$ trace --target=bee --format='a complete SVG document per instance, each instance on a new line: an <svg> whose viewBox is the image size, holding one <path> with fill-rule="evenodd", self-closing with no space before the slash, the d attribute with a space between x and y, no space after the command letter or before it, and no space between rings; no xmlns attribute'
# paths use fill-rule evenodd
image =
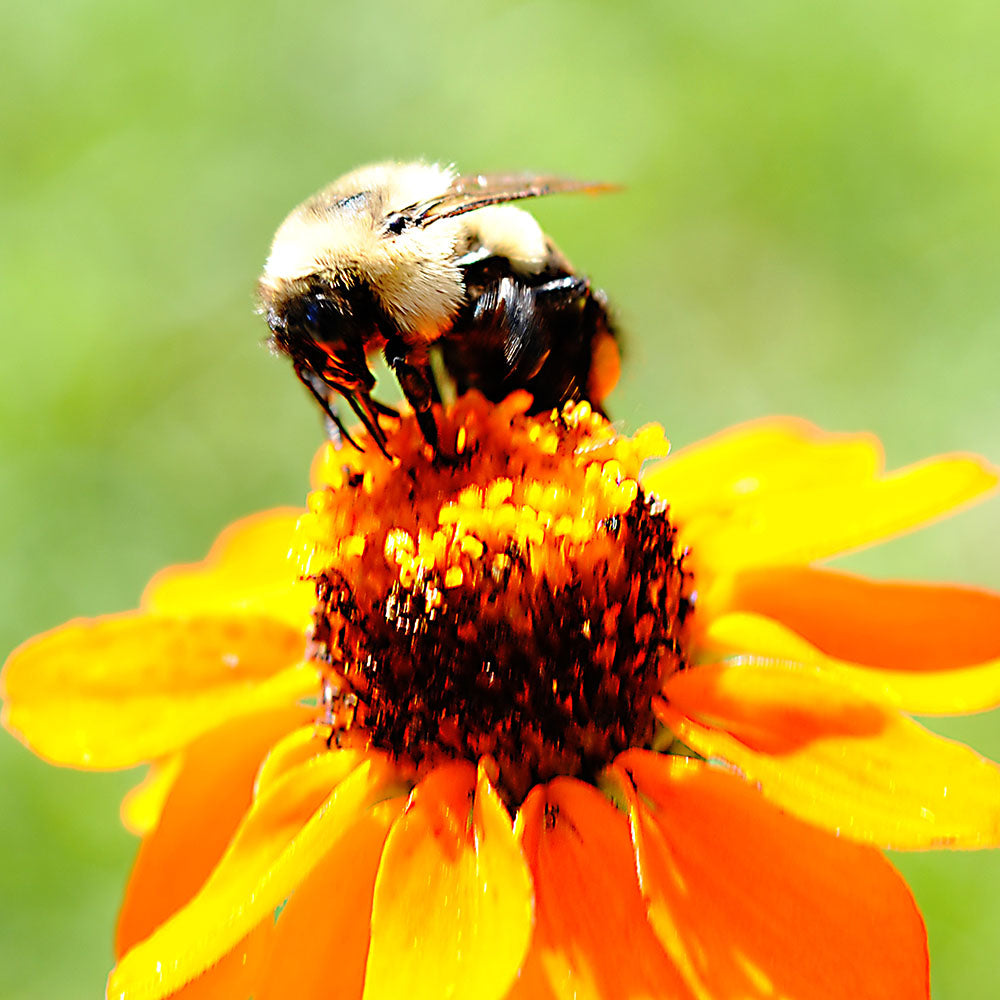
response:
<svg viewBox="0 0 1000 1000"><path fill-rule="evenodd" d="M329 418L332 436L354 442L334 409L335 396L343 397L387 458L387 440L378 418L397 411L371 397L375 382L367 360L380 350L413 411L426 441L438 452L438 430L431 407L442 398L438 380L449 380L455 393L476 389L495 402L519 388L531 392L535 413L583 398L598 408L618 379L620 352L604 295L574 269L529 213L509 203L553 193L606 191L610 186L535 175L458 176L453 168L418 162L379 164L361 168L333 182L293 210L277 230L258 287L261 312L266 316L272 349L290 358L295 372Z"/></svg>

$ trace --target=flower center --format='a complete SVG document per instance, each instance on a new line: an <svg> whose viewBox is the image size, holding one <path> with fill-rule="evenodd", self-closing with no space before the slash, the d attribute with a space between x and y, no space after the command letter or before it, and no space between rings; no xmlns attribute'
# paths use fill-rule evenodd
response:
<svg viewBox="0 0 1000 1000"><path fill-rule="evenodd" d="M324 670L324 700L337 742L359 740L386 751L416 773L445 759L493 758L505 796L516 805L534 784L562 774L590 779L627 747L650 745L655 725L651 702L668 676L684 664L685 620L690 609L686 577L665 506L645 496L636 481L643 460L666 450L661 431L650 427L632 439L619 437L586 403L569 406L560 414L527 418L523 394L493 408L470 394L440 419L445 441L453 437L460 460L452 465L430 462L413 421L403 420L389 442L398 462L328 451L317 469L322 488L313 493L301 527L307 573L316 580L318 600L311 653Z"/></svg>

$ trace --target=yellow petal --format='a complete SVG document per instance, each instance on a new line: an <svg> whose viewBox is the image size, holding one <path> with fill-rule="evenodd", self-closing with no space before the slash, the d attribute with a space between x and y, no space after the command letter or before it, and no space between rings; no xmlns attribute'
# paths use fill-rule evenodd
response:
<svg viewBox="0 0 1000 1000"><path fill-rule="evenodd" d="M303 720L305 724L289 732L272 747L257 772L254 787L254 796L262 795L269 786L279 781L285 773L331 751L321 727L312 720Z"/></svg>
<svg viewBox="0 0 1000 1000"><path fill-rule="evenodd" d="M250 807L255 776L269 748L287 732L297 727L313 710L300 706L287 706L226 721L194 741L175 757L178 767L156 825L143 840L129 876L114 938L116 958L136 944L193 897L217 864Z"/></svg>
<svg viewBox="0 0 1000 1000"><path fill-rule="evenodd" d="M992 490L997 483L997 473L978 457L944 456L913 465L873 481L844 482L831 477L829 483L806 489L766 492L722 508L714 507L677 516L680 542L692 548L691 560L696 574L723 575L754 567L813 562L911 530L947 514Z"/></svg>
<svg viewBox="0 0 1000 1000"><path fill-rule="evenodd" d="M796 633L770 618L750 613L734 612L710 622L701 639L708 650L722 657L746 654L782 661L814 665L846 679L852 687L869 690L874 697L887 700L903 711L923 715L961 714L989 709L1000 705L1000 659L985 663L942 670L895 670L851 663L826 656Z"/></svg>
<svg viewBox="0 0 1000 1000"><path fill-rule="evenodd" d="M376 882L371 935L364 994L365 1000L437 1000L444 997L499 1000L508 990L526 953L531 933L532 899L530 879L507 813L481 767L477 778L470 765L455 763L437 768L415 788L407 809L388 836Z"/></svg>
<svg viewBox="0 0 1000 1000"><path fill-rule="evenodd" d="M72 622L28 641L12 653L3 671L4 699L3 725L49 762L96 769L125 767L165 756L228 718L265 708L293 704L300 698L314 696L320 683L314 666L297 663L305 647L303 635L276 621L238 614L184 618L163 617L139 612Z"/></svg>
<svg viewBox="0 0 1000 1000"><path fill-rule="evenodd" d="M273 930L272 957L252 993L254 1000L361 1000L369 942L374 883L388 830L406 805L406 796L380 802L354 825L295 892L281 912Z"/></svg>
<svg viewBox="0 0 1000 1000"><path fill-rule="evenodd" d="M681 741L704 757L729 762L775 803L800 817L853 840L902 849L941 847L979 848L1000 845L1000 768L966 747L930 733L886 703L816 667L762 662L699 666L672 676L665 686L666 705L657 708L661 719Z"/></svg>
<svg viewBox="0 0 1000 1000"><path fill-rule="evenodd" d="M643 475L643 487L670 503L672 521L683 524L708 511L722 512L770 493L806 490L836 482L862 482L873 479L882 469L882 450L877 438L868 434L836 434L823 431L804 420L787 417L771 417L736 426L671 454L669 458Z"/></svg>
<svg viewBox="0 0 1000 1000"><path fill-rule="evenodd" d="M181 767L182 754L176 754L152 765L144 779L124 796L120 808L120 818L126 829L138 836L144 836L153 830L159 821L163 805Z"/></svg>
<svg viewBox="0 0 1000 1000"><path fill-rule="evenodd" d="M169 567L159 572L150 582L143 595L143 607L148 610L170 615L188 615L214 611L224 613L240 610L278 619L301 633L310 623L315 597L314 583L300 579L298 567L289 555L297 521L304 510L283 508L259 513L235 522L221 533L205 559L200 562Z"/></svg>
<svg viewBox="0 0 1000 1000"><path fill-rule="evenodd" d="M275 910L373 806L393 773L384 759L356 751L332 751L288 772L257 799L217 867L194 899L122 958L110 976L107 995L112 1000L157 1000L166 997L219 961L264 919L271 920Z"/></svg>

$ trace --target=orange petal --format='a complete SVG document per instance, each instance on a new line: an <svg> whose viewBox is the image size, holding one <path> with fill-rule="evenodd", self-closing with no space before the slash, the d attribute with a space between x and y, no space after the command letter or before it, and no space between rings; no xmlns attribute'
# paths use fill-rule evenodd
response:
<svg viewBox="0 0 1000 1000"><path fill-rule="evenodd" d="M538 946L533 943L512 987L503 1000L559 1000L559 996L550 985L543 966Z"/></svg>
<svg viewBox="0 0 1000 1000"><path fill-rule="evenodd" d="M455 763L439 767L418 784L403 815L390 831L376 881L364 1000L388 1000L450 997L501 998L507 992L525 955L530 937L532 905L530 878L513 832L511 820L482 767L477 776L469 764Z"/></svg>
<svg viewBox="0 0 1000 1000"><path fill-rule="evenodd" d="M363 990L375 878L389 828L402 811L407 798L401 797L381 803L356 823L295 892L279 916L274 928L272 960L253 995L256 1000L328 1000L332 995L341 1000L359 1000Z"/></svg>
<svg viewBox="0 0 1000 1000"><path fill-rule="evenodd" d="M845 679L852 686L868 690L874 697L892 702L897 708L912 713L926 715L958 714L985 710L1000 705L1000 659L976 665L939 670L893 670L850 663L828 657L798 634L769 618L745 612L733 612L711 621L699 640L706 650L720 658L747 653L769 659L816 665Z"/></svg>
<svg viewBox="0 0 1000 1000"><path fill-rule="evenodd" d="M112 1000L160 1000L188 983L228 953L263 920L271 918L274 911L375 804L393 773L384 758L355 751L331 751L290 770L255 801L224 855L196 897L121 959L109 978L108 996Z"/></svg>
<svg viewBox="0 0 1000 1000"><path fill-rule="evenodd" d="M118 957L153 931L166 918L190 900L214 868L251 803L255 775L271 746L314 713L314 709L291 707L231 720L197 739L180 756L177 775L165 799L161 819L153 832L143 841L131 873L117 927L115 953Z"/></svg>
<svg viewBox="0 0 1000 1000"><path fill-rule="evenodd" d="M754 567L812 562L870 544L930 522L982 496L996 485L997 473L976 457L945 456L918 463L873 481L845 481L832 477L826 484L810 488L765 492L725 505L677 515L680 542L692 549L691 560L696 574L723 575Z"/></svg>
<svg viewBox="0 0 1000 1000"><path fill-rule="evenodd" d="M637 880L636 863L625 817L598 790L577 780L561 778L533 789L519 811L517 823L536 888L536 928L525 976L528 982L521 995L532 996L531 980L542 971L555 995L565 1000L634 1000L641 997L669 997L678 1000L692 996L651 929Z"/></svg>
<svg viewBox="0 0 1000 1000"><path fill-rule="evenodd" d="M869 580L852 574L814 568L794 566L752 570L737 575L729 589L727 610L751 612L779 620L832 658L905 671L944 670L1000 659L1000 594L969 587Z"/></svg>
<svg viewBox="0 0 1000 1000"><path fill-rule="evenodd" d="M928 997L928 954L923 922L905 882L877 850L840 839L780 812L743 780L701 761L632 750L618 758L614 770L621 775L620 787L628 805L642 888L657 935L701 1000L772 1000L777 997L841 1000L848 998L915 1000Z"/></svg>
<svg viewBox="0 0 1000 1000"><path fill-rule="evenodd" d="M203 561L169 567L156 574L144 592L142 604L145 609L170 615L187 615L214 611L222 613L241 610L278 619L301 632L309 625L315 600L314 584L301 580L296 562L289 557L297 520L305 511L293 508L283 508L259 513L235 522L222 532Z"/></svg>
<svg viewBox="0 0 1000 1000"><path fill-rule="evenodd" d="M173 618L135 612L92 619L78 619L28 641L11 654L3 673L5 703L2 723L38 754L53 763L98 769L125 767L167 755L228 718L315 695L320 685L314 666L296 664L303 654L304 635L278 622L240 614Z"/></svg>
<svg viewBox="0 0 1000 1000"><path fill-rule="evenodd" d="M759 783L765 796L802 818L854 840L903 849L997 846L1000 842L1000 768L960 744L936 736L865 691L815 667L762 662L699 666L670 677L664 692L668 704L658 707L658 715L682 742L706 758L719 758L736 767L752 783Z"/></svg>
<svg viewBox="0 0 1000 1000"><path fill-rule="evenodd" d="M254 929L216 964L175 993L171 993L171 1000L238 1000L258 996L259 984L272 959L273 945L273 919L267 918L259 923Z"/></svg>
<svg viewBox="0 0 1000 1000"><path fill-rule="evenodd" d="M643 476L643 486L669 502L672 521L683 524L710 510L723 513L764 494L824 486L832 482L863 482L873 479L882 469L883 460L880 442L870 434L836 434L824 432L809 422L792 417L772 417L739 425L678 451Z"/></svg>
<svg viewBox="0 0 1000 1000"><path fill-rule="evenodd" d="M289 717L299 722L309 722L275 742L257 771L253 791L255 795L261 783L266 785L290 767L330 749L323 727L315 725L316 709L307 704L289 710L279 709L277 714L292 713ZM189 749L184 749L164 761L154 763L145 779L125 796L121 807L122 821L129 831L143 836L151 833L158 823L163 806ZM246 739L246 729L257 730L257 724L252 717L247 719L238 718L234 732L239 732L241 740ZM260 741L266 740L267 729L260 734Z"/></svg>

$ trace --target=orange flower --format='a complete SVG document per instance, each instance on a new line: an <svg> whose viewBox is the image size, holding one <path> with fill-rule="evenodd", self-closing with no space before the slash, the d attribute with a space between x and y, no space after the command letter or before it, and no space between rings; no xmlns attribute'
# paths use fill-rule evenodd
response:
<svg viewBox="0 0 1000 1000"><path fill-rule="evenodd" d="M201 564L165 570L150 583L138 612L72 623L25 643L6 663L4 725L50 762L97 769L153 763L148 778L123 803L123 820L143 837L120 917L108 996L130 1000L166 997L571 998L927 997L925 929L907 887L878 848L985 847L1000 843L1000 768L965 747L932 734L905 714L973 712L1000 704L1000 596L966 588L868 580L818 567L817 561L921 525L992 490L998 475L975 457L944 456L886 475L877 442L866 435L828 435L799 420L775 419L739 427L670 457L640 478L643 461L667 450L657 427L623 439L583 404L550 417L526 417L523 395L492 408L470 394L439 420L460 456L453 464L431 464L409 419L389 435L395 466L376 455L321 450L308 511L272 511L232 525Z"/></svg>

